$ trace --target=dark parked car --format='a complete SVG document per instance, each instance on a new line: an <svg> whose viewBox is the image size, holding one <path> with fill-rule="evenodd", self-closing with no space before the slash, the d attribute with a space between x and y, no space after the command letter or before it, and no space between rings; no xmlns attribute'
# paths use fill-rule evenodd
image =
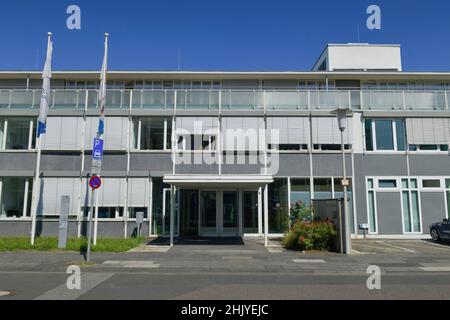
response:
<svg viewBox="0 0 450 320"><path fill-rule="evenodd" d="M450 240L450 219L444 219L443 222L436 223L430 226L430 234L432 238L433 241L437 242L443 240Z"/></svg>

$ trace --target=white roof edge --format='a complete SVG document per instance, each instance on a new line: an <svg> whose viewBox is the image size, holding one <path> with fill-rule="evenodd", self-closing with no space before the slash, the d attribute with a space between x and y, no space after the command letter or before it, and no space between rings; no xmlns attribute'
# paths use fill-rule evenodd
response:
<svg viewBox="0 0 450 320"><path fill-rule="evenodd" d="M278 76L287 75L332 75L336 76L343 75L353 75L357 76L364 75L424 75L450 75L450 71L386 71L388 72L380 71L244 71L240 72L230 71L115 71L108 71L108 74L127 75L165 75L163 74L172 75L234 75L238 76L240 75L244 76L255 75L280 75ZM41 75L43 71L0 71L0 75ZM69 75L74 74L84 75L82 74L95 75L100 74L100 71L52 71L53 74L63 75L65 74Z"/></svg>
<svg viewBox="0 0 450 320"><path fill-rule="evenodd" d="M383 44L365 43L330 43L332 44L328 44L327 47L332 46L364 46L381 47L401 47L401 44Z"/></svg>

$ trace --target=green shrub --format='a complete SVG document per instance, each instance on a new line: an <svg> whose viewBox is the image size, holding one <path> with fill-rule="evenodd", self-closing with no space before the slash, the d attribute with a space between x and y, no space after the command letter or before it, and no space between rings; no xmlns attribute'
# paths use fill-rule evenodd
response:
<svg viewBox="0 0 450 320"><path fill-rule="evenodd" d="M291 225L293 225L298 221L309 221L309 222L313 221L313 210L311 207L307 206L302 202L301 201L296 203L291 207L290 217L291 223Z"/></svg>
<svg viewBox="0 0 450 320"><path fill-rule="evenodd" d="M329 250L333 239L337 234L335 226L331 223L327 222L320 222L298 221L292 226L290 231L285 235L283 243L287 249L304 250L318 250L322 251Z"/></svg>

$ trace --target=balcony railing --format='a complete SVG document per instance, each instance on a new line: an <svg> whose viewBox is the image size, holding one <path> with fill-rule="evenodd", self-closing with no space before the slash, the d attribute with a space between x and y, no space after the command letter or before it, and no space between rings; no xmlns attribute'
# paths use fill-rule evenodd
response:
<svg viewBox="0 0 450 320"><path fill-rule="evenodd" d="M440 111L449 110L450 91L379 91L375 90L365 91L352 90L318 91L290 91L284 90L270 91L248 90L107 90L107 109L205 109L220 109L269 110L329 110L339 108L350 108L354 110L397 110ZM50 100L50 109L74 109L85 110L98 108L98 90L64 90L52 90ZM0 109L38 109L40 104L41 90L0 90Z"/></svg>

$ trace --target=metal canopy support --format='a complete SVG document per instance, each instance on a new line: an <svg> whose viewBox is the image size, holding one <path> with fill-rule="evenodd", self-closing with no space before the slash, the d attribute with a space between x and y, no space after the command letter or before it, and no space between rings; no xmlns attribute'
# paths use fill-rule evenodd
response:
<svg viewBox="0 0 450 320"><path fill-rule="evenodd" d="M170 196L171 201L170 212L170 246L173 246L174 244L174 224L175 206L175 187L176 186L172 185L170 191L171 189Z"/></svg>
<svg viewBox="0 0 450 320"><path fill-rule="evenodd" d="M268 223L269 225L268 212L268 185L265 185L264 190L264 244L267 248L268 244L268 238L269 228Z"/></svg>

